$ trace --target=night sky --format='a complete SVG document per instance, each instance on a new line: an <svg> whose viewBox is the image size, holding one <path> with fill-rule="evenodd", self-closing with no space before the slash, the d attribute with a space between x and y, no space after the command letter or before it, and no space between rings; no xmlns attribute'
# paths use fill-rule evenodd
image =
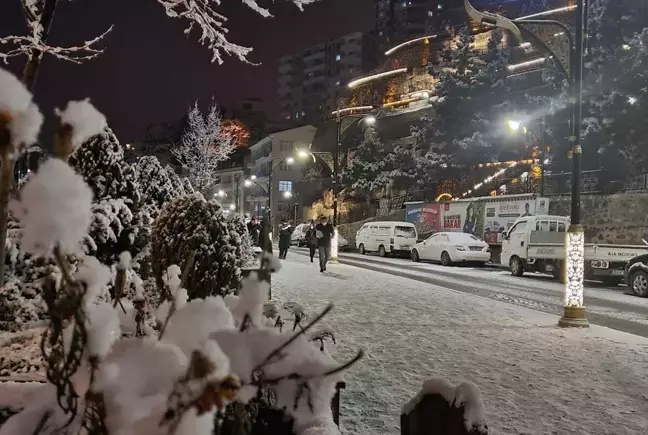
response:
<svg viewBox="0 0 648 435"><path fill-rule="evenodd" d="M229 18L229 41L254 47L249 60L263 64L259 66L246 65L231 57L225 57L223 66L210 63L211 52L198 44L196 34L186 38L183 32L186 22L166 17L163 8L154 0L78 0L70 2L63 1L59 3L49 42L53 45L69 46L93 38L114 23L114 28L105 41L106 51L99 58L77 65L46 56L40 71L35 92L36 98L47 117L55 106L62 107L68 100L90 97L95 105L107 116L110 124L122 142L142 140L149 124L176 120L182 116L196 98L207 104L213 94L218 103L226 107L241 98L260 97L266 100L270 117L276 100L277 58L353 31L366 31L373 26L373 0L323 0L318 4L308 6L303 13L287 1L278 1L270 5L275 18L265 19L241 4L240 0L225 0L217 10ZM26 33L19 0L3 0L0 9L0 36ZM16 58L8 64L11 71L20 72L25 58Z"/></svg>

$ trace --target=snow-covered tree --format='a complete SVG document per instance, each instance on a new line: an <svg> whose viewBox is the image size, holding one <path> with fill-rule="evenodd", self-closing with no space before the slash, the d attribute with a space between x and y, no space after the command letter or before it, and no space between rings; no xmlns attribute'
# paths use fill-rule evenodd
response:
<svg viewBox="0 0 648 435"><path fill-rule="evenodd" d="M187 116L187 125L180 143L171 151L185 170L192 185L197 191L206 194L213 187L217 180L217 170L220 164L229 159L230 155L234 152L236 147L230 135L223 130L221 117L216 105L213 103L206 116L204 116L196 103Z"/></svg>
<svg viewBox="0 0 648 435"><path fill-rule="evenodd" d="M502 117L511 112L510 89L507 78L508 52L502 48L502 34L499 30L492 31L485 54L480 52L474 47L474 38L469 28L465 27L459 31L455 40L456 46L444 52L445 62L434 68L439 77L436 91L435 116L427 127L424 135L433 153L446 155L447 164L460 165L471 165L491 160L497 155L498 145L501 141Z"/></svg>
<svg viewBox="0 0 648 435"><path fill-rule="evenodd" d="M369 200L373 194L377 193L388 184L389 180L382 176L385 168L385 160L387 155L387 151L380 138L374 128L370 127L364 130L364 139L356 149L354 149L349 157L347 165L343 168L341 176L342 182L349 190L354 191L363 195Z"/></svg>
<svg viewBox="0 0 648 435"><path fill-rule="evenodd" d="M137 181L140 187L141 201L142 207L147 207L150 211L151 218L155 219L163 205L177 197L185 194L184 188L174 170L168 171L163 167L155 156L143 156L138 159L134 166Z"/></svg>
<svg viewBox="0 0 648 435"><path fill-rule="evenodd" d="M178 197L166 204L154 224L152 234L152 246L153 271L160 287L167 268L174 264L186 264L189 258L195 254L195 262L186 285L190 298L196 298L217 295L225 295L237 292L241 281L241 258L236 254L241 252L241 238L229 226L221 205L215 200L206 201L200 193Z"/></svg>
<svg viewBox="0 0 648 435"><path fill-rule="evenodd" d="M648 34L648 3L644 1L618 0L591 0L590 5L588 32L588 42L589 54L585 66L586 79L584 92L585 108L583 127L583 150L584 168L605 168L613 177L625 177L648 171L648 124L644 121L648 115Z"/></svg>
<svg viewBox="0 0 648 435"><path fill-rule="evenodd" d="M245 217L237 213L231 213L227 218L230 234L235 240L237 247L237 256L241 258L241 267L252 267L256 262L256 255L254 251L255 245L248 231Z"/></svg>
<svg viewBox="0 0 648 435"><path fill-rule="evenodd" d="M0 54L0 59L20 56L37 57L39 62L43 54L48 54L62 60L78 63L99 56L104 51L97 46L113 28L111 27L99 36L90 39L79 45L68 47L48 45L48 36L56 8L60 0L15 0L21 2L29 31L28 35L23 36L15 35L0 38L0 45L7 47ZM253 49L230 42L226 37L229 30L226 26L227 18L217 11L220 1L214 0L154 0L162 6L169 17L183 20L188 23L184 34L190 34L195 31L200 34L199 43L212 51L212 62L223 64L223 54L237 57L241 61L248 62L247 57ZM262 6L255 0L243 0L241 2L265 18L271 17L270 11ZM318 0L288 0L299 8Z"/></svg>
<svg viewBox="0 0 648 435"><path fill-rule="evenodd" d="M110 264L116 261L119 254L124 251L129 251L135 256L146 243L147 236L139 232L147 232L147 224L150 220L145 211L140 212L140 188L134 169L124 159L123 148L112 131L107 127L102 133L93 137L77 149L70 157L70 163L92 189L94 199L92 207L93 217L88 244L92 253L104 262ZM143 236L145 240L139 242L138 238Z"/></svg>

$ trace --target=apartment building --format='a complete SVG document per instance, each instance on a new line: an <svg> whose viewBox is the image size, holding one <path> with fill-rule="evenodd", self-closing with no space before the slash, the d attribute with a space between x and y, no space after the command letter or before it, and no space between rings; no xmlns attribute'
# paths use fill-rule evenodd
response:
<svg viewBox="0 0 648 435"><path fill-rule="evenodd" d="M278 89L281 120L290 125L316 124L323 116L335 109L335 98L351 78L374 67L376 59L376 47L375 38L360 32L355 32L327 42L315 45L295 54L282 57L279 61L279 70Z"/></svg>
<svg viewBox="0 0 648 435"><path fill-rule="evenodd" d="M315 136L316 127L309 125L276 132L265 137L249 148L251 154L246 172L254 181L253 185L245 186L245 209L258 216L265 215L268 202L268 192L271 192L271 206L272 226L275 233L278 224L282 218L290 219L294 213L295 203L299 209L302 205L295 189L296 184L301 180L303 167L297 153L301 149L308 149Z"/></svg>

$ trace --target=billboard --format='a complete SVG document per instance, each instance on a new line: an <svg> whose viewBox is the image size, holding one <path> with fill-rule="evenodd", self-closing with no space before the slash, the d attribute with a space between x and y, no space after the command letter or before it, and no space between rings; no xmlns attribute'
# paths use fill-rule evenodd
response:
<svg viewBox="0 0 648 435"><path fill-rule="evenodd" d="M483 232L483 216L484 210L483 203L478 200L473 201L455 201L440 203L440 210L441 208L439 231L462 232L472 234L481 237Z"/></svg>
<svg viewBox="0 0 648 435"><path fill-rule="evenodd" d="M548 199L544 198L518 198L514 199L500 199L484 202L485 210L483 228L484 226L484 240L490 244L498 244L502 243L502 236L505 231L509 229L518 218L522 217L548 213Z"/></svg>
<svg viewBox="0 0 648 435"><path fill-rule="evenodd" d="M439 226L440 209L439 204L431 204L418 203L414 204L406 204L406 221L414 224L419 235L427 235L435 232L440 231Z"/></svg>

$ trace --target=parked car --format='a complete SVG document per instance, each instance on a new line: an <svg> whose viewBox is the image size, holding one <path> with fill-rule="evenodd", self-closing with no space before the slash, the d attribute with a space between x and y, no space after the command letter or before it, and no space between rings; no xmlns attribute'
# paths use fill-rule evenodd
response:
<svg viewBox="0 0 648 435"><path fill-rule="evenodd" d="M350 250L350 246L348 240L346 239L338 233L338 250L341 251L346 251Z"/></svg>
<svg viewBox="0 0 648 435"><path fill-rule="evenodd" d="M625 270L625 281L633 294L643 297L648 297L648 254L644 254L632 258L628 263Z"/></svg>
<svg viewBox="0 0 648 435"><path fill-rule="evenodd" d="M491 255L489 246L486 242L471 234L456 232L439 232L434 234L422 242L418 243L412 248L411 255L412 260L416 262L423 260L436 261L440 262L445 266L450 266L455 263L468 262L472 262L484 264L490 260Z"/></svg>
<svg viewBox="0 0 648 435"><path fill-rule="evenodd" d="M369 252L377 252L382 257L389 254L394 255L405 254L409 256L411 248L418 240L417 230L412 222L395 222L371 222L363 225L356 235L356 248L360 254L365 254Z"/></svg>
<svg viewBox="0 0 648 435"><path fill-rule="evenodd" d="M297 225L294 230L291 236L291 245L295 245L299 247L305 246L307 244L306 235L310 225L309 223L303 223Z"/></svg>

